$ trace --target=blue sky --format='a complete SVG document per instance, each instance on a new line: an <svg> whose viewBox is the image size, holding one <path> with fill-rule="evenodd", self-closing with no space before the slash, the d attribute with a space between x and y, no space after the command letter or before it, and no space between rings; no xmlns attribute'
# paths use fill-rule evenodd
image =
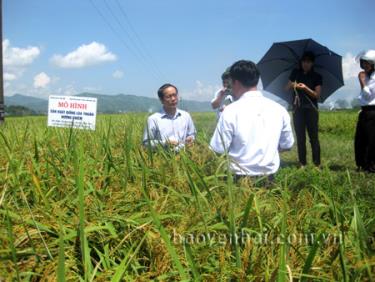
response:
<svg viewBox="0 0 375 282"><path fill-rule="evenodd" d="M375 48L375 33L372 26L375 8L375 0L266 1L235 0L183 1L162 0L158 1L90 0L3 0L3 36L5 87L5 95L9 96L18 93L45 98L49 95L72 95L84 92L91 92L111 95L120 93L154 97L159 86L169 81L179 87L181 98L209 101L221 83L220 76L224 69L238 59L248 59L258 62L273 42L312 38L343 56L344 77L346 85L334 94L333 98L349 98L357 96L359 86L356 78L359 68L353 57L362 50Z"/></svg>

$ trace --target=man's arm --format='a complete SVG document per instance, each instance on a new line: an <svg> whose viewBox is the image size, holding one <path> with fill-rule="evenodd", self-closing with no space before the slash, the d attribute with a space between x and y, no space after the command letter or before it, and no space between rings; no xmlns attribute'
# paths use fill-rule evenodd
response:
<svg viewBox="0 0 375 282"><path fill-rule="evenodd" d="M285 110L284 109L283 118L283 125L280 136L279 143L279 150L280 152L290 150L292 147L294 143L294 139L289 115L287 111Z"/></svg>
<svg viewBox="0 0 375 282"><path fill-rule="evenodd" d="M217 153L223 154L224 153L228 151L230 146L232 142L233 134L233 128L230 123L223 114L220 118L217 125L214 133L211 139L210 144L210 148Z"/></svg>
<svg viewBox="0 0 375 282"><path fill-rule="evenodd" d="M315 86L314 90L310 89L308 86L303 83L298 83L296 86L296 88L302 90L308 95L313 98L318 99L319 99L321 91L321 85L319 85Z"/></svg>
<svg viewBox="0 0 375 282"><path fill-rule="evenodd" d="M154 121L150 116L147 120L146 128L145 128L143 136L143 145L146 146L150 146L153 148L160 144L164 146L165 142L161 140L160 136L158 136L158 129L156 121Z"/></svg>
<svg viewBox="0 0 375 282"><path fill-rule="evenodd" d="M361 71L360 73L359 71L358 77L361 89L363 89L365 87L366 83L366 75L365 71Z"/></svg>
<svg viewBox="0 0 375 282"><path fill-rule="evenodd" d="M192 119L190 115L189 113L188 120L187 131L185 143L190 144L194 142L196 134L196 130Z"/></svg>
<svg viewBox="0 0 375 282"><path fill-rule="evenodd" d="M224 88L222 89L217 92L216 93L214 98L211 102L211 105L213 109L215 109L219 108L221 104L223 99L224 99L226 95L225 96L225 91L226 89Z"/></svg>
<svg viewBox="0 0 375 282"><path fill-rule="evenodd" d="M370 79L370 81L366 83L366 73L363 71L358 74L358 76L361 88L361 92L360 94L364 99L369 101L373 99L375 99L375 81L374 79Z"/></svg>

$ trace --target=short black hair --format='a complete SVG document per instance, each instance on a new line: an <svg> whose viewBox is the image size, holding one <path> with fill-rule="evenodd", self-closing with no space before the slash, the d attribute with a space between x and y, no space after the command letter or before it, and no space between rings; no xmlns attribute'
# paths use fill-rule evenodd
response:
<svg viewBox="0 0 375 282"><path fill-rule="evenodd" d="M229 79L230 79L230 75L229 68L227 68L224 72L221 77L222 81Z"/></svg>
<svg viewBox="0 0 375 282"><path fill-rule="evenodd" d="M255 63L251 61L243 60L242 60L235 62L230 68L229 73L230 71L230 76L232 80L237 80L245 87L252 87L257 85L259 80L260 74L260 73Z"/></svg>
<svg viewBox="0 0 375 282"><path fill-rule="evenodd" d="M164 94L164 90L169 87L171 87L175 88L177 94L178 94L178 90L177 87L169 83L165 83L167 84L164 84L159 88L157 94L158 92L158 96L160 100L163 100Z"/></svg>
<svg viewBox="0 0 375 282"><path fill-rule="evenodd" d="M301 61L300 59L301 62L307 60L312 61L310 62L314 62L315 60L315 54L311 51L306 51L306 53L305 51L301 57Z"/></svg>

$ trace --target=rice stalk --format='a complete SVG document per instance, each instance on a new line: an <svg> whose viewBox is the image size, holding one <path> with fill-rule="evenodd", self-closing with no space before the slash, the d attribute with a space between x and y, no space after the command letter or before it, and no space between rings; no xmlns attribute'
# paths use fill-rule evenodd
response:
<svg viewBox="0 0 375 282"><path fill-rule="evenodd" d="M60 282L65 282L66 278L65 273L65 248L64 237L63 228L60 218L59 221L59 253L58 258L57 277L57 281Z"/></svg>
<svg viewBox="0 0 375 282"><path fill-rule="evenodd" d="M129 266L129 265L138 252L144 241L147 236L147 232L142 238L138 244L137 245L137 241L133 243L127 254L123 260L121 262L111 280L111 282L117 282L122 281L123 275L124 277L125 272ZM135 247L136 244L137 246L133 253L133 250Z"/></svg>
<svg viewBox="0 0 375 282"><path fill-rule="evenodd" d="M149 198L149 193L147 188L146 177L146 169L147 168L143 167L142 190L142 192L150 210L151 216L156 227L159 231L162 238L171 257L173 262L179 273L181 280L185 281L189 281L189 277L186 273L184 268L181 263L176 251L171 242L169 237L162 224L158 215L154 209L151 202Z"/></svg>
<svg viewBox="0 0 375 282"><path fill-rule="evenodd" d="M279 260L279 264L277 276L277 280L278 282L282 282L287 280L287 261L288 248L287 233L287 215L288 217L287 208L287 195L286 186L282 191L282 203L281 222L280 235L281 239L280 241Z"/></svg>
<svg viewBox="0 0 375 282"><path fill-rule="evenodd" d="M74 150L75 156L75 170L77 174L76 177L76 186L78 191L78 195L79 201L78 200L79 216L79 226L78 230L79 230L78 234L80 246L82 266L83 266L84 279L87 281L91 274L92 270L91 260L90 255L90 251L86 235L85 228L85 215L84 192L84 174L83 153L83 149L81 144Z"/></svg>
<svg viewBox="0 0 375 282"><path fill-rule="evenodd" d="M13 226L11 219L8 213L8 209L6 208L7 213L6 216L6 223L8 236L11 250L12 258L13 263L16 270L16 273L17 281L21 281L20 278L20 274L18 266L17 252L14 243Z"/></svg>
<svg viewBox="0 0 375 282"><path fill-rule="evenodd" d="M352 186L351 179L349 172L347 170L347 175L349 183L351 196L352 200L353 210L353 216L352 220L351 227L354 230L356 250L361 260L363 260L365 264L365 267L369 281L373 281L372 275L371 268L367 259L369 252L367 245L367 241L368 235L365 228L355 197Z"/></svg>

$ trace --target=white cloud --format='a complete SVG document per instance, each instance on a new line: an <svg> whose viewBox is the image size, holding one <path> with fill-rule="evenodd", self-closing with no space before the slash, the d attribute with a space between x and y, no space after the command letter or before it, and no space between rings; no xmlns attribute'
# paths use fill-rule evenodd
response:
<svg viewBox="0 0 375 282"><path fill-rule="evenodd" d="M200 81L198 80L197 79L194 90L188 91L181 91L180 95L183 99L201 101L211 101L214 96L215 92L221 87L218 85L215 86L211 85L206 85Z"/></svg>
<svg viewBox="0 0 375 282"><path fill-rule="evenodd" d="M40 48L33 46L29 46L25 48L12 47L9 40L7 39L2 41L3 47L3 52L4 74L4 80L9 81L14 80L18 78L22 75L25 70L27 66L31 65L36 58L40 55Z"/></svg>
<svg viewBox="0 0 375 282"><path fill-rule="evenodd" d="M13 73L4 73L4 80L7 81L11 81L16 79L18 77Z"/></svg>
<svg viewBox="0 0 375 282"><path fill-rule="evenodd" d="M46 88L46 87L51 81L51 79L46 73L42 72L40 73L34 77L34 88Z"/></svg>
<svg viewBox="0 0 375 282"><path fill-rule="evenodd" d="M119 79L123 78L124 74L124 72L120 70L116 70L112 75L115 79Z"/></svg>
<svg viewBox="0 0 375 282"><path fill-rule="evenodd" d="M4 67L9 66L13 67L26 66L31 64L34 60L34 59L38 57L40 53L40 49L37 47L30 46L26 48L10 47L10 42L7 38L3 41L4 63Z"/></svg>
<svg viewBox="0 0 375 282"><path fill-rule="evenodd" d="M349 52L343 56L342 63L343 74L345 85L339 89L325 101L325 104L334 104L336 100L346 100L350 103L354 99L358 97L360 90L360 86L358 80L358 74L361 70L359 64L356 60L356 56Z"/></svg>
<svg viewBox="0 0 375 282"><path fill-rule="evenodd" d="M356 57L352 54L349 52L343 57L342 62L343 72L344 80L347 80L351 78L356 78L361 70L359 64L356 60Z"/></svg>
<svg viewBox="0 0 375 282"><path fill-rule="evenodd" d="M65 55L66 56L60 55L55 55L51 58L51 62L59 67L64 68L81 68L107 62L115 61L118 58L114 54L108 51L105 45L95 42L93 42L87 45L82 45L75 50Z"/></svg>

